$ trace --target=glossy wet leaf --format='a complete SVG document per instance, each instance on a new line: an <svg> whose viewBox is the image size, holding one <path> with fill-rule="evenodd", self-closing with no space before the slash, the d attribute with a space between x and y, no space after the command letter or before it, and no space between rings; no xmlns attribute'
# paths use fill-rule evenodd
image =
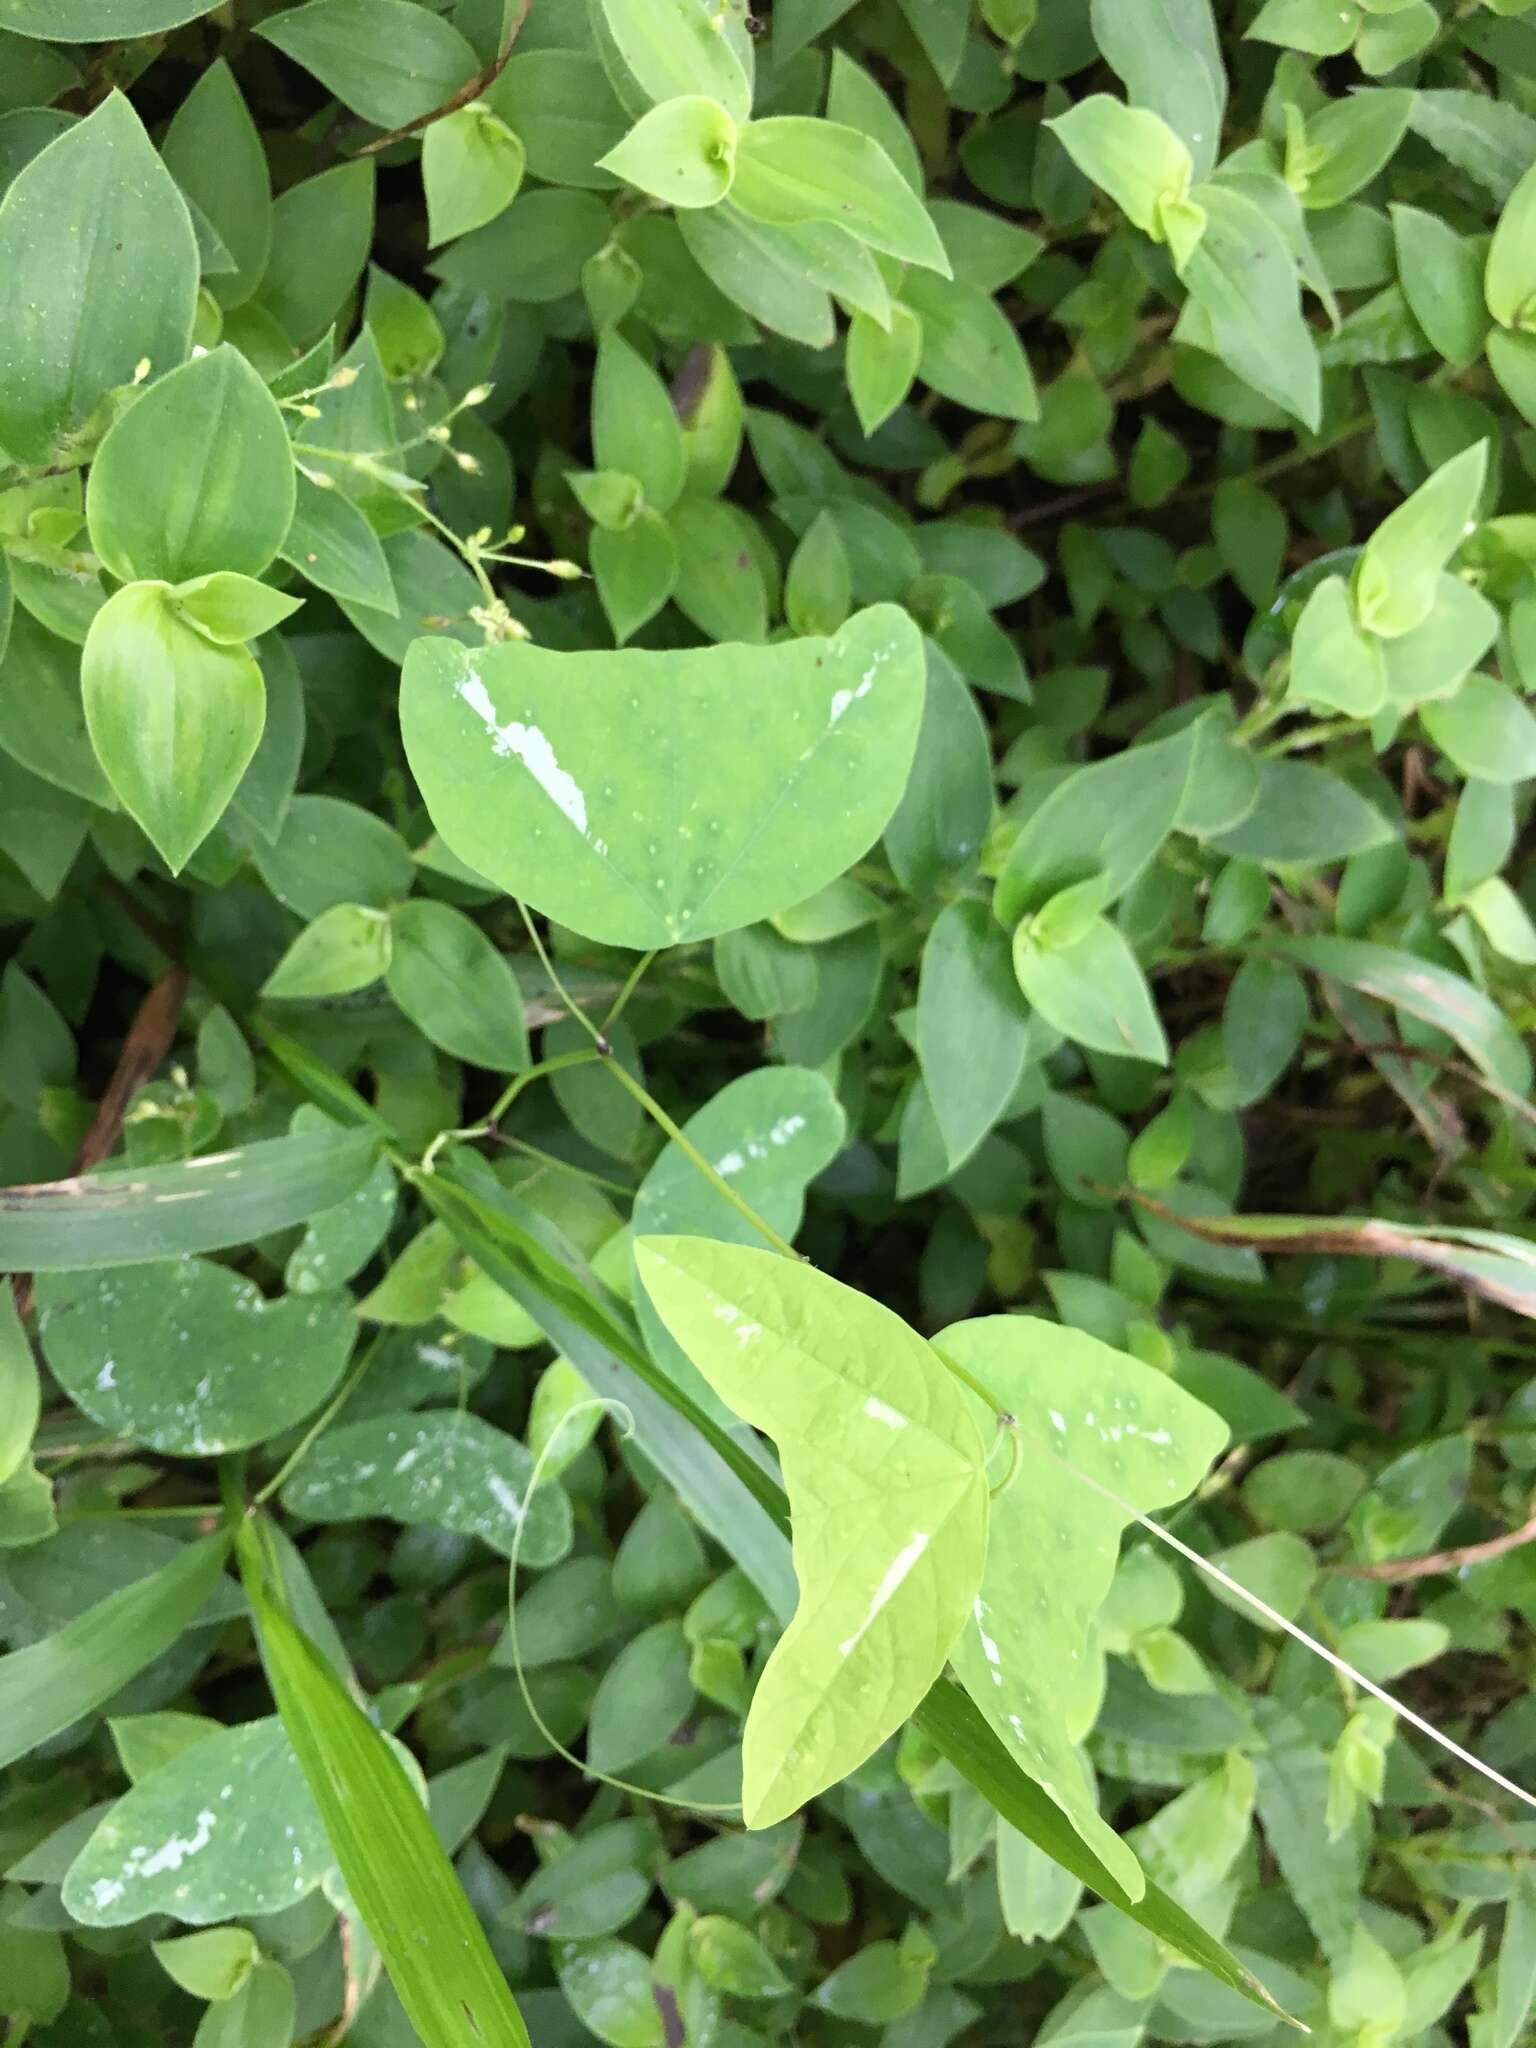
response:
<svg viewBox="0 0 1536 2048"><path fill-rule="evenodd" d="M985 1573L971 1622L952 1655L959 1677L1019 1766L1045 1788L1132 1897L1141 1897L1143 1879L1136 1858L1100 1817L1075 1749L1097 1707L1098 1683L1090 1648L1093 1618L1109 1587L1128 1510L1164 1507L1190 1491L1227 1440L1224 1423L1153 1369L1085 1334L1029 1317L1008 1316L954 1324L935 1339L935 1348L973 1374L1017 1421L1021 1469L994 1502Z"/></svg>
<svg viewBox="0 0 1536 2048"><path fill-rule="evenodd" d="M355 1321L339 1297L266 1299L253 1283L210 1261L189 1259L118 1270L44 1274L38 1282L38 1330L50 1368L76 1404L108 1430L173 1455L200 1457L246 1447L280 1432L317 1408L339 1379L356 1335Z"/></svg>
<svg viewBox="0 0 1536 2048"><path fill-rule="evenodd" d="M847 867L887 823L905 784L921 709L921 646L914 626L892 607L877 606L853 618L835 639L713 651L566 656L530 646L506 646L473 655L444 641L417 641L402 682L402 724L409 756L438 829L459 857L512 893L593 938L641 948L727 931L803 899ZM791 834L765 832L768 820L786 813L796 820ZM671 823L664 837L655 823L664 807Z"/></svg>
<svg viewBox="0 0 1536 2048"><path fill-rule="evenodd" d="M287 1508L316 1521L354 1521L380 1514L405 1523L425 1523L476 1536L508 1556L527 1508L521 1556L528 1565L552 1564L570 1548L570 1505L559 1485L545 1482L527 1505L532 1456L522 1444L475 1415L436 1410L420 1414L378 1417L333 1428L317 1443L284 1491Z"/></svg>
<svg viewBox="0 0 1536 2048"><path fill-rule="evenodd" d="M635 1248L641 1278L668 1328L728 1407L774 1436L789 1492L800 1606L758 1683L744 1741L744 1805L749 1826L770 1826L862 1760L915 1704L939 1672L975 1593L985 1542L987 1503L980 1439L957 1390L922 1341L887 1310L820 1275L766 1253L678 1238L650 1238Z"/></svg>

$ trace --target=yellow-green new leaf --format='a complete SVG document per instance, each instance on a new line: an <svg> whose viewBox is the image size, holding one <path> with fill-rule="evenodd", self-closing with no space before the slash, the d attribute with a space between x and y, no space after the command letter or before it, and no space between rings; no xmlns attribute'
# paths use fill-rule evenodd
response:
<svg viewBox="0 0 1536 2048"><path fill-rule="evenodd" d="M1420 626L1435 604L1439 576L1471 529L1483 487L1488 457L1488 442L1481 439L1441 466L1373 532L1361 554L1354 572L1355 609L1359 624L1389 639Z"/></svg>
<svg viewBox="0 0 1536 2048"><path fill-rule="evenodd" d="M1159 115L1145 108L1129 106L1107 94L1092 94L1047 124L1082 173L1107 192L1133 224L1159 241L1163 237L1158 218L1161 202L1186 199L1194 173L1190 150Z"/></svg>
<svg viewBox="0 0 1536 2048"><path fill-rule="evenodd" d="M1484 278L1484 292L1489 313L1504 327L1536 329L1536 164L1524 175L1505 204L1489 247Z"/></svg>
<svg viewBox="0 0 1536 2048"><path fill-rule="evenodd" d="M1021 1467L994 1502L985 1573L969 1625L950 1655L961 1681L1019 1766L1046 1790L1133 1900L1142 1897L1145 1882L1136 1856L1100 1817L1076 1747L1092 1722L1100 1692L1089 1635L1114 1573L1120 1535L1133 1509L1143 1512L1173 1503L1193 1487L1227 1439L1225 1424L1164 1374L1084 1333L1028 1316L984 1317L951 1326L935 1340L935 1349L974 1375L1013 1417Z"/></svg>
<svg viewBox="0 0 1536 2048"><path fill-rule="evenodd" d="M529 2037L507 1982L431 1825L428 1813L391 1746L352 1699L342 1682L280 1604L264 1567L256 1527L247 1522L239 1536L241 1566L274 1698L322 1818L351 1899L378 1948L398 1997L426 2048L530 2048Z"/></svg>
<svg viewBox="0 0 1536 2048"><path fill-rule="evenodd" d="M961 1389L924 1342L892 1312L806 1266L756 1250L690 1238L652 1237L635 1246L640 1278L671 1333L728 1407L775 1438L790 1504L794 1565L801 1592L796 1614L762 1672L749 1713L743 1743L743 1806L749 1827L768 1827L849 1773L907 1719L941 1671L979 1587L986 1546L988 1499L983 1445Z"/></svg>

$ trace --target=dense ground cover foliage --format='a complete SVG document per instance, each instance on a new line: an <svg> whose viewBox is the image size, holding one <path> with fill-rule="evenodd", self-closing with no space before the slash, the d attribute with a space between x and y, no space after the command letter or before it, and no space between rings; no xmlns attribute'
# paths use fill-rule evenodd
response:
<svg viewBox="0 0 1536 2048"><path fill-rule="evenodd" d="M1536 1584L1532 1061L1536 943L1536 5L1526 0L781 0L751 16L734 0L0 0L0 1270L0 2004L7 2048L479 2048L711 2048L1280 2042L1516 2048L1536 1995Z"/></svg>

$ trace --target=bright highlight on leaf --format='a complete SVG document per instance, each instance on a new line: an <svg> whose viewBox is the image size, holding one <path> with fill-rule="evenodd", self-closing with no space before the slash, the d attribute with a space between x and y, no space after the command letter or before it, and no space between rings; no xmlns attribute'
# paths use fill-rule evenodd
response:
<svg viewBox="0 0 1536 2048"><path fill-rule="evenodd" d="M922 1340L888 1310L821 1275L768 1253L685 1238L655 1237L636 1244L639 1273L666 1326L727 1406L774 1437L790 1502L799 1606L759 1680L743 1741L743 1802L748 1826L769 1827L852 1769L906 1718L938 1675L976 1595L986 1546L988 1503L983 1444L959 1388Z"/></svg>
<svg viewBox="0 0 1536 2048"><path fill-rule="evenodd" d="M438 638L414 643L401 682L401 718L407 752L437 827L460 859L536 908L592 938L642 949L732 930L806 898L867 849L895 809L911 762L923 692L921 640L910 619L891 605L858 613L833 639L796 640L775 647L571 656L521 644L473 653ZM784 818L792 830L767 829Z"/></svg>

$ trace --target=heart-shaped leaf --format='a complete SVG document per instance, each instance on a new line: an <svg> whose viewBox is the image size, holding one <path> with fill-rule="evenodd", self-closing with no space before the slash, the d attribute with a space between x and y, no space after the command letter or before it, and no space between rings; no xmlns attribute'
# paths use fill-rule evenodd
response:
<svg viewBox="0 0 1536 2048"><path fill-rule="evenodd" d="M334 1858L296 1756L279 1720L275 1716L218 1731L152 1772L111 1807L75 1860L65 1880L66 1908L86 1926L124 1926L151 1913L166 1913L193 1926L281 1910L309 1893L334 1866Z"/></svg>
<svg viewBox="0 0 1536 2048"><path fill-rule="evenodd" d="M756 1686L743 1743L743 1803L748 1826L768 1827L856 1767L910 1714L939 1674L977 1594L986 1547L988 1501L983 1448L962 1390L916 1333L888 1310L810 1268L768 1253L691 1238L644 1238L635 1250L641 1278L668 1328L718 1394L738 1415L774 1436L790 1503L799 1606Z"/></svg>
<svg viewBox="0 0 1536 2048"><path fill-rule="evenodd" d="M1074 1746L1086 1733L1099 1701L1089 1631L1114 1575L1120 1534L1130 1516L1088 1480L1141 1511L1167 1505L1190 1491L1227 1439L1226 1425L1165 1375L1081 1332L1026 1316L995 1316L953 1325L935 1339L935 1349L973 1374L1013 1417L1022 1466L993 1503L985 1572L971 1621L950 1656L962 1682L1020 1767L1055 1798L1082 1837L1134 1899L1142 1897L1144 1881L1137 1859L1100 1816Z"/></svg>
<svg viewBox="0 0 1536 2048"><path fill-rule="evenodd" d="M76 1404L106 1429L172 1455L207 1456L256 1444L297 1422L319 1405L339 1379L357 1331L346 1298L337 1295L267 1301L253 1284L223 1266L196 1258L126 1269L43 1274L38 1278L39 1330L50 1367Z"/></svg>
<svg viewBox="0 0 1536 2048"><path fill-rule="evenodd" d="M904 611L880 604L857 615L833 638L681 651L563 654L520 643L472 652L442 638L420 639L410 648L401 685L401 718L407 754L435 824L451 850L477 871L587 937L643 950L701 938L754 922L807 897L841 873L875 841L901 798L912 757L925 689L921 638Z"/></svg>

